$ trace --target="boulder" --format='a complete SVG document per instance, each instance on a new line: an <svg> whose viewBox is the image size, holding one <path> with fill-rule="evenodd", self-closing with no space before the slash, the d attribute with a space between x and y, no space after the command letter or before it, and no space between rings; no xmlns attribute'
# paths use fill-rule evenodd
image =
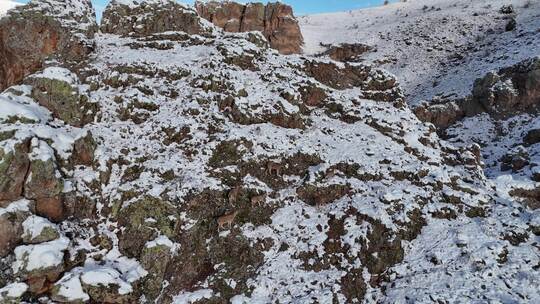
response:
<svg viewBox="0 0 540 304"><path fill-rule="evenodd" d="M475 81L472 93L472 101L477 103L484 107L486 111L495 117L508 117L516 114L525 112L536 111L540 102L540 57L536 57L521 62L513 66L502 69L496 72L491 72L482 78Z"/></svg>
<svg viewBox="0 0 540 304"><path fill-rule="evenodd" d="M414 111L419 120L431 123L437 127L437 128L444 129L465 117L465 113L461 107L457 103L453 102L449 102L444 104L428 105L422 105L415 108Z"/></svg>
<svg viewBox="0 0 540 304"><path fill-rule="evenodd" d="M98 109L96 103L89 102L85 92L80 90L78 77L75 74L64 68L54 67L48 67L43 72L33 75L25 80L25 83L33 87L31 95L40 105L50 110L55 118L62 120L68 124L73 126L80 127L94 120L95 115Z"/></svg>
<svg viewBox="0 0 540 304"><path fill-rule="evenodd" d="M13 202L4 208L0 208L0 259L13 252L13 249L22 242L24 231L23 224L30 214L31 205L29 201L23 200L19 201Z"/></svg>
<svg viewBox="0 0 540 304"><path fill-rule="evenodd" d="M94 48L93 36L97 29L95 18L95 13L90 0L74 0L70 1L52 0L32 0L29 4L17 7L0 20L0 91L10 86L18 83L26 76L40 69L44 61L54 54L59 59L67 61L76 61L83 60Z"/></svg>
<svg viewBox="0 0 540 304"><path fill-rule="evenodd" d="M371 46L359 43L341 43L343 44L326 46L327 50L318 56L327 56L334 60L342 62L356 62L360 61L360 57L365 53L374 49Z"/></svg>
<svg viewBox="0 0 540 304"><path fill-rule="evenodd" d="M31 215L22 222L23 232L22 239L25 244L37 244L52 241L59 238L60 234L55 225L46 219L35 215Z"/></svg>
<svg viewBox="0 0 540 304"><path fill-rule="evenodd" d="M245 5L230 1L226 1L222 2L218 1L196 1L195 7L200 16L204 18L228 32L243 32L258 31L262 32L269 42L271 47L283 54L298 54L302 52L303 39L298 22L294 16L293 11L291 7L282 3L269 3L265 5L261 3L250 3Z"/></svg>
<svg viewBox="0 0 540 304"><path fill-rule="evenodd" d="M30 156L30 166L28 175L24 189L24 195L26 198L36 200L36 210L37 214L54 221L60 221L64 218L63 205L61 195L64 186L62 178L57 168L53 150L48 144L36 138L32 140L32 150Z"/></svg>
<svg viewBox="0 0 540 304"><path fill-rule="evenodd" d="M68 238L62 237L56 240L34 245L23 245L14 249L16 260L13 265L13 270L15 274L29 285L29 291L35 294L41 294L47 291L51 287L51 283L56 281L64 270L64 254L70 242Z"/></svg>
<svg viewBox="0 0 540 304"><path fill-rule="evenodd" d="M107 6L103 14L101 25L102 32L126 36L126 35L138 37L146 36L154 33L158 33L170 31L182 31L188 34L207 35L211 34L211 28L207 26L194 10L188 8L172 0L168 0L150 1L146 0L138 1L123 1L113 0Z"/></svg>
<svg viewBox="0 0 540 304"><path fill-rule="evenodd" d="M9 150L0 148L0 202L5 200L7 201L14 200L22 196L24 183L30 164L28 155L30 144L30 140L23 140L13 145L13 149Z"/></svg>

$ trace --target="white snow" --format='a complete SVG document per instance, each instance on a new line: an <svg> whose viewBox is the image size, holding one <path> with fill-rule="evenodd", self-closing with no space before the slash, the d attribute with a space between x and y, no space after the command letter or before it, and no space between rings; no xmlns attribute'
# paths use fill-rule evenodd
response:
<svg viewBox="0 0 540 304"><path fill-rule="evenodd" d="M56 226L45 218L34 215L30 215L22 224L23 228L23 238L33 239L41 235L44 229L51 229L56 230Z"/></svg>
<svg viewBox="0 0 540 304"><path fill-rule="evenodd" d="M29 288L27 284L23 283L12 283L0 288L0 300L5 300L9 303L11 303L10 299L17 299L21 297L28 289Z"/></svg>
<svg viewBox="0 0 540 304"><path fill-rule="evenodd" d="M208 299L212 297L213 293L213 291L209 289L200 289L202 290L198 290L191 292L184 292L174 297L173 302L173 304L188 304L205 299Z"/></svg>
<svg viewBox="0 0 540 304"><path fill-rule="evenodd" d="M57 80L61 81L66 82L71 85L77 84L78 82L78 77L68 69L59 67L47 67L41 72L32 75L31 77L36 78L44 78Z"/></svg>
<svg viewBox="0 0 540 304"><path fill-rule="evenodd" d="M119 294L124 295L131 293L133 289L131 285L127 282L122 279L120 272L112 268L108 267L97 267L94 269L88 270L84 272L81 276L81 281L85 284L93 286L117 286Z"/></svg>
<svg viewBox="0 0 540 304"><path fill-rule="evenodd" d="M8 206L4 208L0 208L0 216L1 216L8 213L23 212L30 212L30 206L32 203L31 201L24 199L22 199L17 201L11 202Z"/></svg>
<svg viewBox="0 0 540 304"><path fill-rule="evenodd" d="M59 238L59 239L48 242L35 245L25 245L16 247L14 252L16 259L12 267L15 273L24 271L25 272L41 269L46 269L52 267L57 267L63 263L64 252L67 248L70 242L68 238L64 237Z"/></svg>
<svg viewBox="0 0 540 304"><path fill-rule="evenodd" d="M0 0L0 17L6 14L8 10L20 5L24 5L21 3L8 0Z"/></svg>
<svg viewBox="0 0 540 304"><path fill-rule="evenodd" d="M303 16L299 18L300 25L305 41L304 51L308 54L315 54L325 51L321 44L362 43L375 47L377 52L369 52L361 57L364 61L386 69L397 76L408 98L408 103L415 105L438 96L448 96L457 97L469 94L474 80L485 75L488 71L513 64L533 56L540 54L540 36L536 33L540 25L540 2L527 0L415 0L413 1L397 1L389 5L345 12ZM512 4L517 12L518 31L504 32L507 20L499 11L502 5Z"/></svg>
<svg viewBox="0 0 540 304"><path fill-rule="evenodd" d="M91 298L84 291L81 284L80 279L79 273L77 271L73 271L73 272L65 274L55 285L56 285L58 289L57 294L63 298L68 301L77 302L81 301L84 302L88 301Z"/></svg>

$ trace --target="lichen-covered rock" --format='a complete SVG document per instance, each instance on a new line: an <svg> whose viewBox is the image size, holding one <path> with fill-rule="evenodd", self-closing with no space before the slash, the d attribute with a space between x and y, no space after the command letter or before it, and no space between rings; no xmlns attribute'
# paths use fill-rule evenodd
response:
<svg viewBox="0 0 540 304"><path fill-rule="evenodd" d="M32 215L25 219L23 223L22 222L23 232L22 239L25 244L37 244L52 241L60 237L57 227L46 219L38 216Z"/></svg>
<svg viewBox="0 0 540 304"><path fill-rule="evenodd" d="M265 5L261 3L255 3L241 4L230 1L221 2L217 1L196 1L195 6L200 16L229 32L241 32L258 31L262 32L269 42L271 47L283 54L297 54L302 52L303 38L298 23L294 15L291 7L282 3L269 3Z"/></svg>
<svg viewBox="0 0 540 304"><path fill-rule="evenodd" d="M0 302L6 304L15 304L22 303L23 301L23 296L26 292L28 290L28 286L24 283L13 283L8 285L1 288L0 289Z"/></svg>
<svg viewBox="0 0 540 304"><path fill-rule="evenodd" d="M24 184L28 171L30 165L30 161L28 157L28 153L30 149L30 140L25 140L19 141L17 140L13 145L11 149L5 146L0 147L0 201L9 200L14 200L22 196Z"/></svg>
<svg viewBox="0 0 540 304"><path fill-rule="evenodd" d="M56 240L34 245L25 245L17 247L14 251L16 257L16 261L13 265L13 270L15 274L29 285L29 291L35 294L40 294L48 291L51 283L55 282L64 270L64 253L67 249L70 242L68 238L62 237Z"/></svg>
<svg viewBox="0 0 540 304"><path fill-rule="evenodd" d="M55 155L51 147L46 142L33 138L30 158L30 164L27 178L24 187L24 195L25 197L36 201L36 213L54 221L61 221L64 217L63 205L61 195L64 187L64 183L61 175L57 167Z"/></svg>
<svg viewBox="0 0 540 304"><path fill-rule="evenodd" d="M212 30L193 10L174 1L170 0L152 0L130 1L121 1L113 0L107 6L103 14L101 25L102 32L123 35L144 36L156 33L171 31L182 31L189 34L206 35L210 34Z"/></svg>
<svg viewBox="0 0 540 304"><path fill-rule="evenodd" d="M79 82L78 77L67 69L55 67L49 67L42 72L31 76L24 81L33 87L31 96L42 106L51 111L54 117L64 121L68 124L73 126L80 127L94 120L97 109L97 105L89 101L86 93L79 88Z"/></svg>
<svg viewBox="0 0 540 304"><path fill-rule="evenodd" d="M157 237L160 233L168 237L172 237L175 231L177 214L173 205L165 201L150 197L142 197L137 201L122 209L118 213L118 221L125 228L119 238L119 247L122 252L129 256L136 257L140 256L146 243Z"/></svg>
<svg viewBox="0 0 540 304"><path fill-rule="evenodd" d="M25 233L23 224L30 215L33 207L30 201L24 200L9 203L5 208L0 208L0 258L4 257L12 252L14 248L22 242L24 233Z"/></svg>
<svg viewBox="0 0 540 304"><path fill-rule="evenodd" d="M55 55L68 61L73 60L80 60L86 57L93 48L93 36L97 29L94 10L89 0L62 1L58 0L34 0L26 5L16 7L0 20L0 91L19 82L26 76L41 68L44 60L50 56Z"/></svg>
<svg viewBox="0 0 540 304"><path fill-rule="evenodd" d="M140 259L142 267L148 272L142 282L143 292L148 300L154 300L159 297L162 291L162 285L165 278L165 274L167 270L168 264L172 257L173 244L167 237L158 237L158 239L147 243L142 251Z"/></svg>

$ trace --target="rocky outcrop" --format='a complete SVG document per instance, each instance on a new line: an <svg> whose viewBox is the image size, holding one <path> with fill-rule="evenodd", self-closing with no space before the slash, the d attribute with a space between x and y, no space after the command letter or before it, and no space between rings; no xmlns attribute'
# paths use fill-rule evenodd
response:
<svg viewBox="0 0 540 304"><path fill-rule="evenodd" d="M25 80L25 83L33 87L31 96L41 105L51 111L54 117L64 121L68 124L73 126L80 127L94 120L95 115L97 111L97 104L89 102L88 98L84 92L80 90L78 78L75 74L64 68L50 67L38 74L35 74Z"/></svg>
<svg viewBox="0 0 540 304"><path fill-rule="evenodd" d="M45 59L54 55L63 60L82 60L93 48L93 36L97 29L95 21L95 13L89 0L62 1L58 0L33 0L29 4L15 8L0 20L0 91L11 85L19 83L24 77L40 69Z"/></svg>
<svg viewBox="0 0 540 304"><path fill-rule="evenodd" d="M422 121L431 123L437 127L437 128L444 129L465 117L465 112L458 103L454 102L448 102L448 103L432 105L422 105L415 108L414 112L418 118Z"/></svg>
<svg viewBox="0 0 540 304"><path fill-rule="evenodd" d="M172 0L153 0L131 1L121 1L113 0L107 6L103 14L101 25L101 31L105 33L109 33L121 35L140 36L146 36L154 33L158 33L170 31L182 31L191 34L205 35L211 33L211 28L207 26L203 20L197 16L196 12Z"/></svg>
<svg viewBox="0 0 540 304"><path fill-rule="evenodd" d="M364 54L373 50L371 46L359 43L343 43L336 45L322 45L328 49L318 56L327 56L336 61L345 62L356 62L361 61L361 56Z"/></svg>
<svg viewBox="0 0 540 304"><path fill-rule="evenodd" d="M512 66L488 73L483 77L476 80L470 96L461 99L448 101L440 100L435 100L435 104L421 104L413 110L420 120L431 123L441 129L445 129L464 118L486 112L495 119L503 119L523 113L538 112L540 104L540 57L535 57ZM528 141L533 140L532 135Z"/></svg>
<svg viewBox="0 0 540 304"><path fill-rule="evenodd" d="M497 72L491 72L482 78L475 80L474 87L472 93L472 101L478 103L483 106L488 113L495 117L506 117L529 111L537 111L540 104L540 57L536 57L519 63L513 66L501 69Z"/></svg>
<svg viewBox="0 0 540 304"><path fill-rule="evenodd" d="M197 1L195 5L199 15L228 32L239 32L258 31L262 32L269 42L272 48L276 49L283 54L297 54L302 52L301 47L303 43L303 38L297 21L290 6L278 2L274 3L269 3L265 5L261 3L250 3L245 5L229 1L220 2L216 1L203 2Z"/></svg>

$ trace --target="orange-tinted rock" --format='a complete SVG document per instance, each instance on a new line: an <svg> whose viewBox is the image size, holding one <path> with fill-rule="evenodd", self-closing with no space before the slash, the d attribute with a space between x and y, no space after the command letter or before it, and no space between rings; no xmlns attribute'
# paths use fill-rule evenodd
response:
<svg viewBox="0 0 540 304"><path fill-rule="evenodd" d="M251 3L244 5L228 1L223 2L213 1L208 2L196 2L195 6L200 16L229 32L238 32L261 31L269 42L272 48L276 49L283 54L297 54L302 52L303 37L297 21L290 6L277 2L264 5L261 3Z"/></svg>
<svg viewBox="0 0 540 304"><path fill-rule="evenodd" d="M95 15L90 0L63 1L57 0L41 0L13 9L4 17L0 21L0 91L10 86L18 83L26 76L40 69L44 61L49 57L55 55L64 60L81 60L94 49L92 39L97 27L95 23Z"/></svg>
<svg viewBox="0 0 540 304"><path fill-rule="evenodd" d="M40 198L36 200L36 214L45 217L50 220L54 222L59 222L65 219L64 212L64 205L60 196L52 197Z"/></svg>

